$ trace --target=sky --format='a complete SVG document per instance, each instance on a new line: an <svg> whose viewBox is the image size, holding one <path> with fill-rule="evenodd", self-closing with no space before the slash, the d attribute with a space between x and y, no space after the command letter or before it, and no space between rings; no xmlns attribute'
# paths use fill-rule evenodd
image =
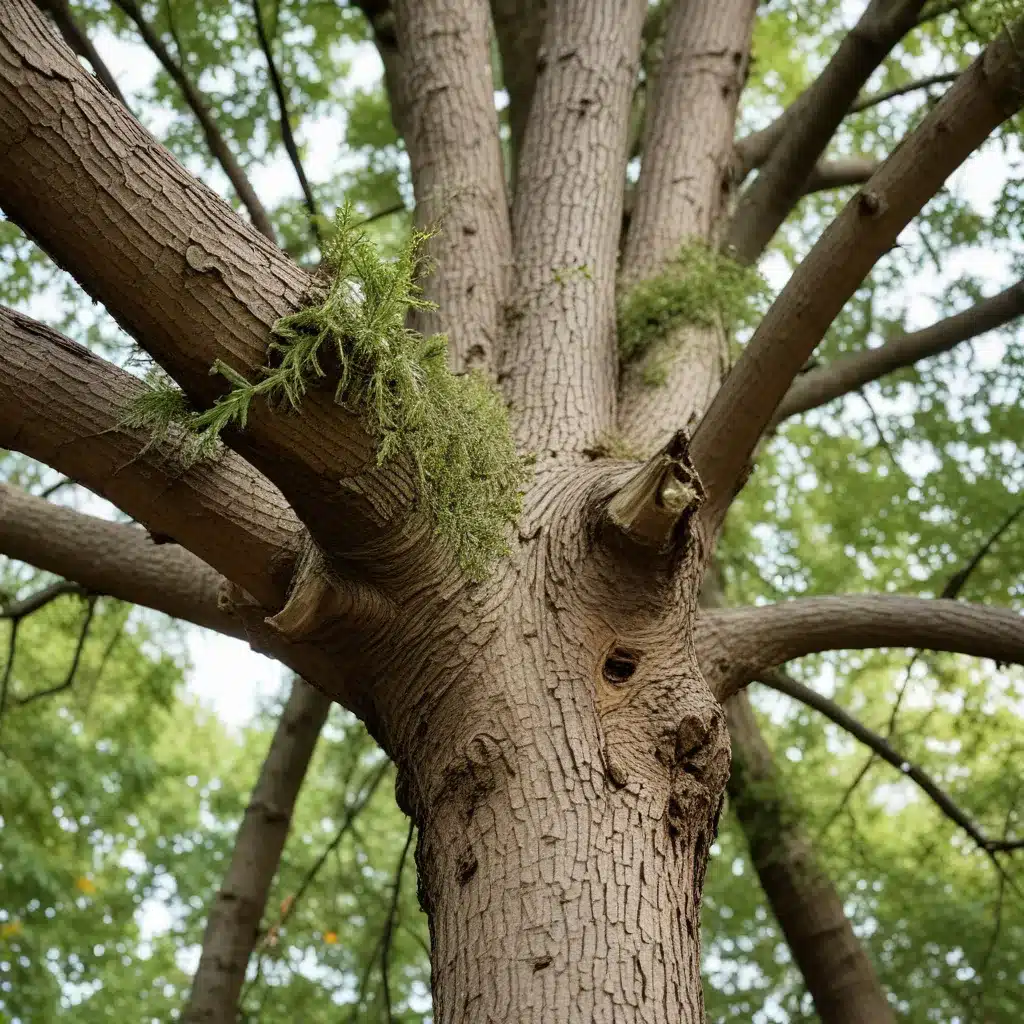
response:
<svg viewBox="0 0 1024 1024"><path fill-rule="evenodd" d="M288 673L278 664L251 651L244 643L194 627L187 627L187 642L192 665L187 678L188 691L210 708L229 726L237 729L250 721L263 702L277 694ZM119 40L108 34L100 34L93 41L128 100L145 124L157 133L167 122L167 114L142 101L159 65L144 45ZM326 178L351 159L344 151L344 120L326 117L300 125L297 132L308 176L314 181ZM978 155L952 179L951 185L966 192L981 211L990 208L1005 179L1006 156L994 151ZM299 194L291 164L283 157L250 173L259 198L268 206ZM374 47L369 43L349 46L339 56L339 64L348 66L347 87L354 90L372 85L381 75L381 66ZM941 282L933 275L922 275L916 287L909 287L909 327L923 326L935 318L934 303L927 297L939 293ZM971 253L971 271L991 277L993 291L1008 284L1004 257ZM1001 357L1003 342L983 340L977 347L976 358L988 363ZM768 260L763 268L771 286L781 289L787 272L781 264ZM229 185L219 170L202 173L205 182L222 194L229 194ZM34 314L45 317L46 296L32 302ZM87 509L102 516L113 511L98 500ZM947 274L952 278L966 269L951 262ZM925 75L937 69L923 65L916 70Z"/></svg>

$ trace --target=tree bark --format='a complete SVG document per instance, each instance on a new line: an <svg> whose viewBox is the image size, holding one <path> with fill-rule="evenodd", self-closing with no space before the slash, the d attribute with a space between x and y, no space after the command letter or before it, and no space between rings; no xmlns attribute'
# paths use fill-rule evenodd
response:
<svg viewBox="0 0 1024 1024"><path fill-rule="evenodd" d="M845 914L841 897L820 866L810 842L788 804L769 749L762 735L746 694L739 693L725 704L733 751L733 767L728 786L729 798L746 835L756 872L823 1024L886 1024L896 1019L868 956Z"/></svg>
<svg viewBox="0 0 1024 1024"><path fill-rule="evenodd" d="M240 826L225 879L211 907L203 939L202 953L182 1020L188 1024L224 1024L236 1020L239 996L271 887L288 834L295 804L331 704L329 699L296 676Z"/></svg>

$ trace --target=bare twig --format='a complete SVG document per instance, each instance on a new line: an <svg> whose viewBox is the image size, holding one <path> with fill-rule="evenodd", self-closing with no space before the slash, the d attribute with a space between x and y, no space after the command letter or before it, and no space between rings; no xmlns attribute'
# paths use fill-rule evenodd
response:
<svg viewBox="0 0 1024 1024"><path fill-rule="evenodd" d="M414 823L410 821L406 839L396 868L392 891L392 896L382 938L381 962L382 980L387 1020L389 1024L394 1021L390 983L390 959L392 940L396 922L404 868L414 835Z"/></svg>
<svg viewBox="0 0 1024 1024"><path fill-rule="evenodd" d="M865 95L851 106L850 113L858 113L895 98L903 96L915 91L926 90L938 85L950 84L956 80L962 72L958 71L938 74L909 82L901 86Z"/></svg>
<svg viewBox="0 0 1024 1024"><path fill-rule="evenodd" d="M0 613L0 619L18 621L43 608L57 598L66 594L75 594L84 597L87 591L77 583L63 580L45 586L30 596L6 606Z"/></svg>
<svg viewBox="0 0 1024 1024"><path fill-rule="evenodd" d="M275 241L275 235L269 216L227 143L198 89L187 75L182 61L175 60L151 25L145 18L136 0L113 0L136 26L145 43L178 86L201 127L211 152L227 176L256 228L271 241Z"/></svg>
<svg viewBox="0 0 1024 1024"><path fill-rule="evenodd" d="M18 706L25 706L38 700L55 695L71 687L74 681L94 615L97 597L90 595L87 599L87 607L71 664L62 682L52 687L31 694L18 700Z"/></svg>
<svg viewBox="0 0 1024 1024"><path fill-rule="evenodd" d="M299 182L309 216L310 227L314 240L318 247L322 247L323 239L319 219L318 207L302 163L294 137L285 90L274 59L271 40L268 36L263 18L260 0L252 0L255 21L258 39L268 66L268 70L279 108L282 140Z"/></svg>
<svg viewBox="0 0 1024 1024"><path fill-rule="evenodd" d="M853 736L884 760L916 783L945 815L962 829L985 852L990 854L1020 849L1024 849L1024 839L994 839L986 836L925 771L910 762L893 748L886 739L869 729L833 701L801 683L780 669L759 674L758 680L770 688L787 695L816 710Z"/></svg>

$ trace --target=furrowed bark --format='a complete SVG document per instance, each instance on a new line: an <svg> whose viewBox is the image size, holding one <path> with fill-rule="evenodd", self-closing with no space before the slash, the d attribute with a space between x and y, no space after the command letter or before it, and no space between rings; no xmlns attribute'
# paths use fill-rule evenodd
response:
<svg viewBox="0 0 1024 1024"><path fill-rule="evenodd" d="M243 624L218 606L218 598L224 579L217 571L186 550L172 543L156 544L143 528L110 522L50 503L5 484L0 484L0 553L78 583L88 591L147 607L229 636L244 638Z"/></svg>
<svg viewBox="0 0 1024 1024"><path fill-rule="evenodd" d="M696 641L704 674L718 697L723 702L763 671L804 655L829 650L883 647L917 648L966 654L1016 664L1024 663L1024 617L1011 610L956 601L884 595L845 595L832 597L802 598L751 609L705 612L698 623Z"/></svg>
<svg viewBox="0 0 1024 1024"><path fill-rule="evenodd" d="M614 424L616 370L614 284L621 219L629 112L639 59L641 31L647 4L640 0L550 1L539 55L537 79L519 165L519 182L512 216L516 260L509 312L509 346L502 373L522 448L540 453L583 451Z"/></svg>
<svg viewBox="0 0 1024 1024"><path fill-rule="evenodd" d="M757 179L745 190L731 219L724 241L725 251L742 263L754 263L806 189L806 182L843 118L847 115L865 83L906 33L915 27L925 0L872 0L861 18L842 41L838 50L821 75L784 114L779 129L780 137L761 167Z"/></svg>
<svg viewBox="0 0 1024 1024"><path fill-rule="evenodd" d="M733 768L728 785L730 801L744 831L761 885L807 986L822 1024L886 1024L896 1020L873 966L844 912L843 900L817 860L811 843L788 803L770 751L762 735L746 693L738 693L725 706L733 752Z"/></svg>
<svg viewBox="0 0 1024 1024"><path fill-rule="evenodd" d="M183 1017L185 1024L220 1024L237 1019L239 997L247 965L257 941L261 919L291 823L294 807L330 707L330 700L302 680L295 678L239 829L227 873L211 907L203 939L202 952Z"/></svg>
<svg viewBox="0 0 1024 1024"><path fill-rule="evenodd" d="M184 70L182 53L176 61L163 42L143 15L136 0L113 0L116 4L135 25L147 46L182 92L183 97L199 123L211 153L226 175L257 230L273 243L276 239L269 216L216 124L212 114L199 91Z"/></svg>
<svg viewBox="0 0 1024 1024"><path fill-rule="evenodd" d="M950 350L964 342L1001 327L1024 315L1024 283L1018 282L1001 292L926 328L897 337L876 348L842 357L827 365L813 369L797 377L781 402L772 420L772 426L791 416L822 406L871 382L930 357Z"/></svg>
<svg viewBox="0 0 1024 1024"><path fill-rule="evenodd" d="M128 105L112 74L85 33L75 20L71 12L68 0L36 0L37 6L50 15L65 41L78 55L87 59L96 76L103 84L110 94L127 107Z"/></svg>
<svg viewBox="0 0 1024 1024"><path fill-rule="evenodd" d="M57 469L119 507L153 532L181 544L272 610L280 606L300 543L300 525L276 488L237 455L226 451L218 460L184 469L166 445L156 445L146 431L123 428L118 424L130 402L146 389L142 382L42 324L0 306L0 445L23 453Z"/></svg>
<svg viewBox="0 0 1024 1024"><path fill-rule="evenodd" d="M755 7L753 0L695 0L671 4L667 15L663 54L645 119L643 159L623 253L619 287L625 291L642 280L663 273L687 242L713 243L728 197L736 108L746 73ZM665 441L675 430L703 414L728 366L728 338L720 327L685 326L657 345L634 365L625 368L619 391L619 431L644 454ZM651 364L665 362L669 352L666 383L653 387L644 381Z"/></svg>
<svg viewBox="0 0 1024 1024"><path fill-rule="evenodd" d="M842 307L880 257L948 177L1005 120L1021 107L1023 59L1012 35L1024 31L1022 20L994 41L884 163L860 193L824 233L770 308L694 434L692 456L711 499L703 512L712 528L719 522L739 485L749 458L789 386Z"/></svg>
<svg viewBox="0 0 1024 1024"><path fill-rule="evenodd" d="M509 98L508 114L510 137L510 179L514 196L517 178L517 167L530 110L537 73L537 56L546 16L547 0L491 0L491 12L502 65L502 79Z"/></svg>
<svg viewBox="0 0 1024 1024"><path fill-rule="evenodd" d="M205 408L228 389L225 381L209 373L217 358L254 381L265 363L272 325L302 304L311 286L310 278L189 174L124 110L115 104L52 33L28 0L9 0L0 27L0 203L6 213L80 283L171 374L198 407ZM254 403L245 431L226 431L224 440L271 478L323 546L347 553L395 536L394 554L408 549L403 525L382 526L379 510L363 492L372 486L403 508L415 491L414 479L400 470L370 473L376 462L375 446L357 418L340 410L328 392L308 392L303 400L301 418L270 410L264 402ZM340 487L338 481L355 477L358 487Z"/></svg>
<svg viewBox="0 0 1024 1024"><path fill-rule="evenodd" d="M491 26L487 0L394 0L395 29L401 60L399 94L405 99L404 134L416 199L417 226L437 230L426 249L435 266L423 283L426 297L438 304L439 312L417 315L417 326L426 334L447 331L452 367L460 372L471 368L490 369L500 354L512 248L504 172L490 66Z"/></svg>

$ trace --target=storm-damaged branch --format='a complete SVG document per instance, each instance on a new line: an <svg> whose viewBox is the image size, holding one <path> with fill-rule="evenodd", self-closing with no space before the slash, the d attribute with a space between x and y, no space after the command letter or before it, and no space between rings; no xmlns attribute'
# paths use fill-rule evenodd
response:
<svg viewBox="0 0 1024 1024"><path fill-rule="evenodd" d="M940 188L948 176L968 158L1001 123L1021 108L1024 59L1014 37L1024 30L1022 19L995 40L893 153L820 238L771 307L694 434L691 455L710 497L704 513L713 532L735 494L754 448L787 389L840 310L880 257L891 247L902 230Z"/></svg>
<svg viewBox="0 0 1024 1024"><path fill-rule="evenodd" d="M1024 849L1024 838L1012 839L994 839L986 836L964 811L938 785L925 771L902 756L885 738L871 730L833 701L795 679L784 671L776 669L760 673L757 681L816 710L854 737L916 784L948 818L961 828L984 851L990 853Z"/></svg>

